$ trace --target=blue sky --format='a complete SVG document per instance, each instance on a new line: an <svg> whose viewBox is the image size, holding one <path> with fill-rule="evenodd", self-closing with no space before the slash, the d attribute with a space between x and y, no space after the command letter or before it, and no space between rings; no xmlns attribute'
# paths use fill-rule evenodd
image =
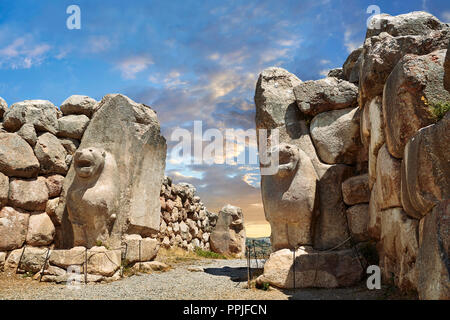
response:
<svg viewBox="0 0 450 320"><path fill-rule="evenodd" d="M265 0L227 1L166 1L70 0L10 1L0 0L0 94L9 104L26 99L48 99L58 106L71 94L84 94L99 100L107 93L117 92L125 94L136 101L151 105L158 113L164 135L169 138L172 130L179 127L191 129L194 120L202 120L205 128L254 129L254 89L259 72L270 66L280 66L295 74L302 80L320 79L328 69L341 66L351 50L362 44L365 34L368 5L379 5L381 12L393 15L419 10L429 11L444 22L450 22L450 7L447 1L428 0L406 1L303 1ZM194 165L175 163L168 158L167 173L176 179L194 183L207 206L215 210L228 202L243 207L248 221L262 220L263 215L258 184L258 169L254 166L222 165ZM66 8L74 3L81 8L81 30L66 29ZM169 151L173 143L169 141Z"/></svg>

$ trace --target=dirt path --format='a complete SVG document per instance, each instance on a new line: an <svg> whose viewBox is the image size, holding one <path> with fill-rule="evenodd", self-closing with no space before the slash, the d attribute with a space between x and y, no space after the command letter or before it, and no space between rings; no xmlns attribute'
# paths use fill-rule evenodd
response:
<svg viewBox="0 0 450 320"><path fill-rule="evenodd" d="M283 291L276 289L266 291L255 289L247 289L247 272L245 260L217 260L203 259L175 264L172 269L166 272L157 272L150 274L134 275L112 283L79 285L79 289L60 284L42 283L18 275L10 276L0 272L0 299L70 299L103 299L107 300L126 299L151 300L160 299L167 300L178 299L211 300L219 299L224 300L240 299L249 300L264 300L268 299L285 300L292 299L296 300L311 299L315 300L332 299L376 299L393 298L388 288L370 291L362 284L354 288L331 289L314 289L288 290Z"/></svg>

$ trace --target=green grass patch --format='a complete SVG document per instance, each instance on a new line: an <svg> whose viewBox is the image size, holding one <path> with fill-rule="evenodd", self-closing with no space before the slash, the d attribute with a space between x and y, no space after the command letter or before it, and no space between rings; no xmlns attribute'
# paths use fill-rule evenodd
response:
<svg viewBox="0 0 450 320"><path fill-rule="evenodd" d="M227 257L221 254L205 250L200 249L202 248L197 247L194 251L198 256L211 259L227 259Z"/></svg>

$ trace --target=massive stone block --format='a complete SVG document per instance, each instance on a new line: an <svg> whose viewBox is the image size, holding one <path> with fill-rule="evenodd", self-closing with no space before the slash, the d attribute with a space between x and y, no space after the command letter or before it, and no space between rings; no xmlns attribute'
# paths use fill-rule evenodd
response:
<svg viewBox="0 0 450 320"><path fill-rule="evenodd" d="M317 151L322 161L329 164L334 164L338 163L351 164L356 163L358 159L359 151L362 147L360 140L360 128L359 123L360 119L358 108L345 108L347 109L335 110L321 113L314 117L311 123L311 136Z"/></svg>
<svg viewBox="0 0 450 320"><path fill-rule="evenodd" d="M401 195L402 205L408 215L415 218L420 219L430 211L437 203L450 198L450 151L449 147L450 143L450 114L448 111L443 119L436 123L420 130L407 144L405 148L404 158L402 162L401 185Z"/></svg>
<svg viewBox="0 0 450 320"><path fill-rule="evenodd" d="M353 84L347 81L338 79L333 77L311 81L306 81L294 87L294 93L298 107L304 113L313 116L326 111L336 110L351 107L355 107L357 103L358 88Z"/></svg>
<svg viewBox="0 0 450 320"><path fill-rule="evenodd" d="M11 176L28 178L37 176L39 169L39 163L33 152L33 150L28 143L16 134L6 133L0 133L0 171L6 175Z"/></svg>
<svg viewBox="0 0 450 320"><path fill-rule="evenodd" d="M421 231L421 243L416 264L418 271L418 291L420 299L443 299L450 300L450 266L449 262L450 252L450 200L447 199L434 207L434 208L425 218L423 229Z"/></svg>
<svg viewBox="0 0 450 320"><path fill-rule="evenodd" d="M58 130L58 119L61 115L61 113L50 101L44 100L25 100L27 101L18 102L12 105L4 115L4 121L3 125L6 130L13 132L17 131L26 123L33 124L37 132L49 132L53 134L56 134Z"/></svg>
<svg viewBox="0 0 450 320"><path fill-rule="evenodd" d="M395 158L403 158L404 147L410 138L421 128L429 125L436 121L431 114L431 104L438 102L450 101L450 93L443 86L444 65L445 50L439 50L423 56L407 55L401 59L387 79L383 96L383 115L385 126L386 143L389 151Z"/></svg>
<svg viewBox="0 0 450 320"><path fill-rule="evenodd" d="M165 165L166 143L160 132L160 126L155 112L147 106L139 104L120 94L112 94L104 97L85 132L77 153L66 177L60 199L57 215L63 217L64 242L59 246L72 247L74 242L77 226L82 226L90 215L100 214L100 227L94 229L101 230L99 240L113 247L120 244L123 233L136 234L146 237L159 231L161 206L159 198ZM91 195L81 196L76 190L88 189L90 185L95 187L90 190ZM86 210L84 213L76 208L75 199L79 199ZM95 235L88 236L91 246ZM100 151L101 158L93 155ZM104 232L107 225L108 233ZM103 169L101 163L104 158ZM101 199L108 200L102 203ZM81 227L80 232L85 228Z"/></svg>
<svg viewBox="0 0 450 320"><path fill-rule="evenodd" d="M242 210L236 206L226 205L219 213L218 221L214 229L210 235L210 239L211 250L215 252L230 256L242 257L245 253L245 242L246 236L244 227Z"/></svg>
<svg viewBox="0 0 450 320"><path fill-rule="evenodd" d="M300 245L312 245L312 238L316 207L317 182L318 178L310 159L303 151L292 145L284 144L279 145L279 163L278 172L273 175L262 175L262 196L266 219L270 222L272 231L271 241L273 249L277 250L285 248L294 248Z"/></svg>
<svg viewBox="0 0 450 320"><path fill-rule="evenodd" d="M295 273L295 288L305 288L309 287L328 288L344 287L354 285L360 281L362 276L363 270L361 263L355 255L353 250L344 250L325 252L315 251L307 247L301 247L295 251L295 267L294 264L294 251L287 249L282 249L271 254L264 266L264 274L256 279L258 283L262 283L267 282L276 287L289 289L294 288L294 271Z"/></svg>

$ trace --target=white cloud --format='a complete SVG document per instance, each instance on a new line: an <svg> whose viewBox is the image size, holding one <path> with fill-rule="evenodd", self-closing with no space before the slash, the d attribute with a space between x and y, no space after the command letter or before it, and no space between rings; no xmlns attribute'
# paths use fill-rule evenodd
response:
<svg viewBox="0 0 450 320"><path fill-rule="evenodd" d="M151 58L144 56L136 56L134 57L129 57L119 62L117 66L117 68L121 71L122 75L123 78L128 79L133 79L135 78L137 73L141 72L148 68L149 65L153 64L153 60Z"/></svg>
<svg viewBox="0 0 450 320"><path fill-rule="evenodd" d="M45 58L46 53L50 50L50 46L44 43L35 43L32 37L28 35L21 37L17 38L8 45L0 49L0 66L13 69L26 69L30 68L34 65L39 65Z"/></svg>

